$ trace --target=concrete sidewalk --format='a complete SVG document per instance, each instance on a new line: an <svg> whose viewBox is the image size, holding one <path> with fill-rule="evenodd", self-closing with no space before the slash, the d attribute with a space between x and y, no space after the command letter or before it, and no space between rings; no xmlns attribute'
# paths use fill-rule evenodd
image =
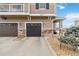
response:
<svg viewBox="0 0 79 59"><path fill-rule="evenodd" d="M0 37L0 55L5 56L52 56L56 54L52 53L48 46L46 42L45 43L46 38L42 37L31 37L25 38L27 37L23 38L21 39L23 40L18 40L18 38L14 37Z"/></svg>

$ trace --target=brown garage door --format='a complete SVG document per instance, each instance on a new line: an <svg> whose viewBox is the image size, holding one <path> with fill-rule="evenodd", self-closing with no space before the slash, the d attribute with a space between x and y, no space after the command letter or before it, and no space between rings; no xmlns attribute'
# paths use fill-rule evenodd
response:
<svg viewBox="0 0 79 59"><path fill-rule="evenodd" d="M9 36L17 36L18 30L18 24L16 23L0 23L0 37Z"/></svg>
<svg viewBox="0 0 79 59"><path fill-rule="evenodd" d="M28 37L40 37L41 35L41 23L26 23L26 29L27 27L26 32L26 33Z"/></svg>

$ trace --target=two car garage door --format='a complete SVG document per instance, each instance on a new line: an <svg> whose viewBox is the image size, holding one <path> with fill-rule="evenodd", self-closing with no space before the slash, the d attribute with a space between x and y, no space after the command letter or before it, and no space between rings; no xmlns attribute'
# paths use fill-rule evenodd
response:
<svg viewBox="0 0 79 59"><path fill-rule="evenodd" d="M17 36L18 34L18 23L0 23L0 37L11 36ZM27 35L25 36L32 37L40 37L41 35L41 23L26 23L26 33Z"/></svg>

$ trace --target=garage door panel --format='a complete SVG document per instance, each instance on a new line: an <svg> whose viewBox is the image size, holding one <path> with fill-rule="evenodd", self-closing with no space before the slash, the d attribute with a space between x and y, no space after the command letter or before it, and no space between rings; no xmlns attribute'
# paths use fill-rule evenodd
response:
<svg viewBox="0 0 79 59"><path fill-rule="evenodd" d="M27 30L26 30L28 38L29 37L40 37L41 35L41 23L26 23L26 26Z"/></svg>
<svg viewBox="0 0 79 59"><path fill-rule="evenodd" d="M0 23L0 36L17 36L18 30L18 24L16 23Z"/></svg>

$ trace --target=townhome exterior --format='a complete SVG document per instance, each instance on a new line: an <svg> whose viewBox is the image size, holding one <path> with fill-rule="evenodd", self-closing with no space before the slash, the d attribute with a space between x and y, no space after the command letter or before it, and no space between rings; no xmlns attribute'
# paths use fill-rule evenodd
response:
<svg viewBox="0 0 79 59"><path fill-rule="evenodd" d="M33 37L31 36L35 37L39 37L42 36L44 31L48 29L49 30L54 30L55 24L55 22L60 22L59 17L58 19L55 13L56 13L56 4L54 3L0 3L0 37L9 36L15 36L22 37L20 36L25 37L23 36L28 37ZM61 23L60 24L61 26Z"/></svg>

